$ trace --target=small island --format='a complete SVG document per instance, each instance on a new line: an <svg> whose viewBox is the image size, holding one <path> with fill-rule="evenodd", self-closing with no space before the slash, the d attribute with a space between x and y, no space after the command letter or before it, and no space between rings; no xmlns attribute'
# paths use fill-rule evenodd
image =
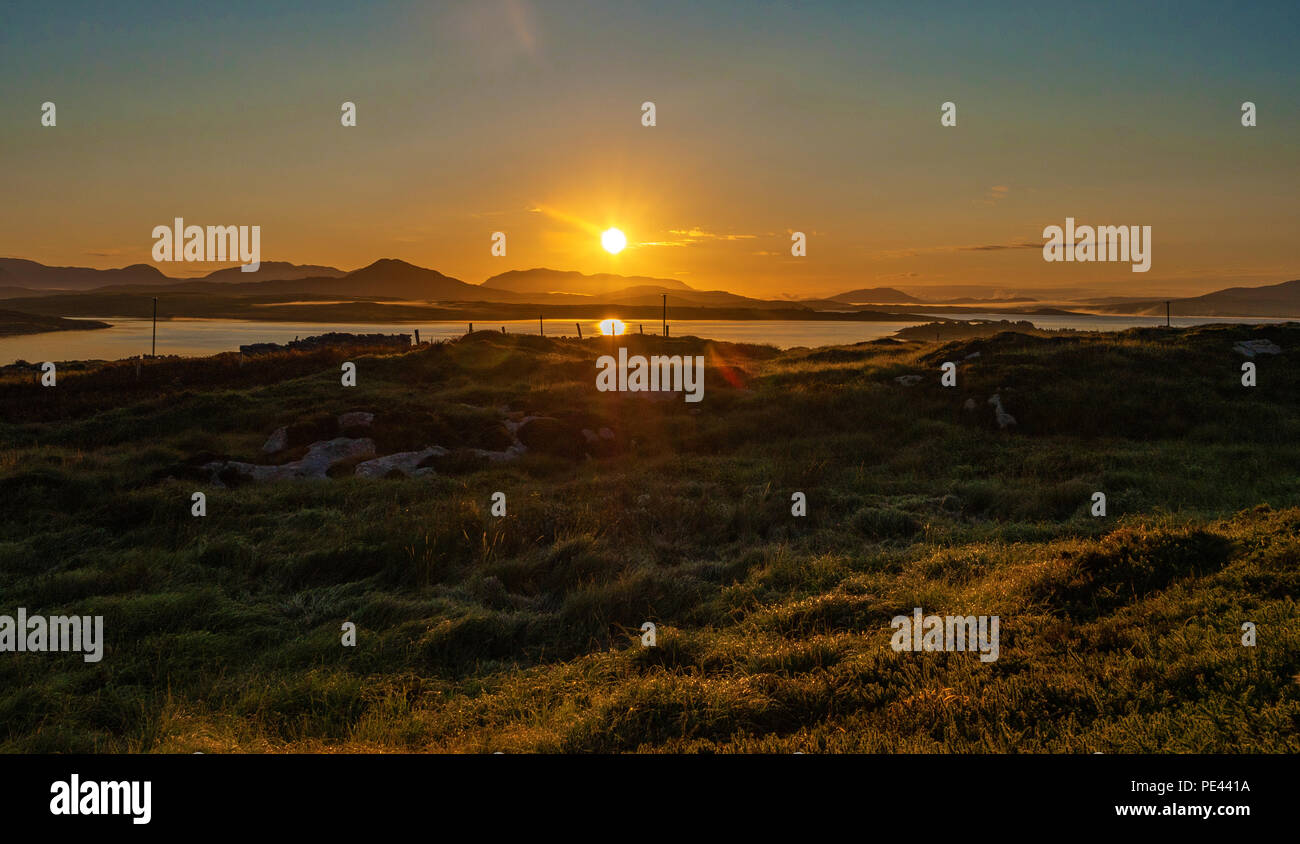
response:
<svg viewBox="0 0 1300 844"><path fill-rule="evenodd" d="M18 311L0 309L0 337L34 334L55 331L102 329L112 327L109 323L96 320L66 318L25 313Z"/></svg>

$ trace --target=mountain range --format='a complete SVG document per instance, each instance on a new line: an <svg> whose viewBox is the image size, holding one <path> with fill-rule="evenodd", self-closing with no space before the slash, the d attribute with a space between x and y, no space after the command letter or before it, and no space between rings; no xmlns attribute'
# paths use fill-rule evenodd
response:
<svg viewBox="0 0 1300 844"><path fill-rule="evenodd" d="M0 300L82 294L197 294L222 297L298 297L409 300L415 302L468 302L578 304L597 302L615 305L659 305L667 294L667 304L709 307L743 307L767 309L812 308L820 304L841 308L844 304L822 299L796 302L760 300L724 291L699 291L676 279L571 272L542 268L514 270L493 276L481 284L474 284L396 259L382 259L350 273L330 267L264 261L256 273L244 273L232 266L195 279L169 278L150 265L135 265L117 270L95 270L71 267L50 267L20 259L0 259Z"/></svg>
<svg viewBox="0 0 1300 844"><path fill-rule="evenodd" d="M0 300L84 294L145 295L180 293L215 297L396 299L414 302L577 304L652 306L666 302L670 306L762 309L857 310L866 305L988 305L1036 302L1022 291L1012 294L988 290L992 297L925 298L891 287L859 288L823 299L779 300L756 299L722 290L698 290L677 279L566 271L544 268L506 271L475 284L389 257L350 272L326 266L265 261L255 273L243 273L238 266L221 269L195 279L169 278L153 265L137 264L115 269L49 266L20 258L0 258ZM1170 300L1172 313L1182 316L1300 317L1300 279L1258 287L1233 287L1198 296ZM1111 314L1164 314L1165 299L1130 297L1078 301L1079 308ZM950 288L945 293L974 293L978 291Z"/></svg>
<svg viewBox="0 0 1300 844"><path fill-rule="evenodd" d="M1255 317L1300 317L1300 279L1257 287L1233 287L1194 297L1168 300L1171 314L1182 316ZM1164 315L1166 311L1166 300L1129 299L1090 306L1090 310L1108 313Z"/></svg>

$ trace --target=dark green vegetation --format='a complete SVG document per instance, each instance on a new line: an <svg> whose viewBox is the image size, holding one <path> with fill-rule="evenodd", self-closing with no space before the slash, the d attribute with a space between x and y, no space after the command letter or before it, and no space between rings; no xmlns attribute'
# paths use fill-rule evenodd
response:
<svg viewBox="0 0 1300 844"><path fill-rule="evenodd" d="M108 323L91 320L68 319L52 316L38 315L17 311L0 309L0 336L8 336L39 333L51 331L97 329L110 327Z"/></svg>
<svg viewBox="0 0 1300 844"><path fill-rule="evenodd" d="M991 337L997 334L1008 331L1036 337L1067 336L1081 333L1072 329L1038 329L1029 320L999 320L995 321L981 320L956 320L958 321L934 322L901 328L893 335L900 339L927 341L943 341Z"/></svg>
<svg viewBox="0 0 1300 844"><path fill-rule="evenodd" d="M1275 325L1042 338L1008 334L944 344L878 343L788 352L679 338L673 349L707 356L708 382L701 405L594 391L595 358L612 344L485 333L400 354L332 351L148 362L61 372L57 389L35 387L28 372L0 377L0 612L103 614L108 644L103 662L85 665L78 654L0 654L0 747L12 751L448 750L453 751L1300 751L1300 473L1300 328ZM434 478L369 480L349 478L222 488L175 479L199 454L254 459L270 431L354 410L374 411L395 446L423 440L457 449ZM988 665L970 653L893 653L889 619L918 605L927 613L999 614L1002 658ZM484 465L467 448L499 448L500 407L555 417L554 430L519 461ZM1258 359L1259 387L1242 388L1235 341L1264 336L1285 351ZM573 444L580 428L611 428L614 444L589 460ZM1019 424L999 431L987 399L996 392ZM937 370L944 360L961 361L958 388L940 389ZM659 647L639 648L636 628L656 621ZM357 362L359 386L339 386L340 361ZM1093 491L1108 494L1108 517L1088 515ZM189 515L195 488L208 493L208 516ZM343 621L358 625L358 647L339 646ZM661 338L628 336L620 343L655 352ZM792 492L807 493L808 516L790 516ZM508 495L507 517L488 514L495 490ZM1240 645L1242 622L1258 625L1258 646ZM894 377L916 373L922 383L902 387Z"/></svg>

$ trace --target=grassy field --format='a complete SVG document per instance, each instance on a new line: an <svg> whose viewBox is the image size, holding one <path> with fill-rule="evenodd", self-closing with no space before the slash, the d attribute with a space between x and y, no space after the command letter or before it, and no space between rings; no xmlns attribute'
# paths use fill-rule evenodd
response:
<svg viewBox="0 0 1300 844"><path fill-rule="evenodd" d="M1047 338L1008 334L940 344L913 342L786 350L674 338L673 352L705 355L708 371L703 403L595 391L595 361L612 343L483 333L398 354L354 350L181 360L63 368L52 389L28 371L0 372L0 613L104 615L105 658L89 665L77 654L0 654L0 748L7 751L862 752L1300 752L1300 325L1131 331L1110 335ZM274 429L325 430L338 413L371 411L380 452L445 446L432 477L368 480L337 472L329 480L215 486L198 467L219 457L253 461ZM925 612L999 615L1001 658L987 664L971 653L896 653L889 620L920 606ZM553 417L521 460L490 464L472 450L503 448L509 412ZM1264 336L1284 352L1257 359L1259 386L1243 388L1235 341ZM1017 424L1000 430L988 400L996 392ZM658 647L641 648L637 629L647 619L658 625ZM659 352L660 337L626 337L630 351ZM938 385L943 361L960 363L956 388ZM358 386L340 387L341 361L357 362ZM357 646L340 646L342 622L357 624ZM1089 515L1093 492L1107 494L1107 516ZM207 516L190 515L193 491L207 494ZM494 491L507 494L507 516L489 513ZM1257 624L1258 645L1242 646L1242 622ZM807 516L791 516L792 493L806 493ZM613 432L588 448L581 429Z"/></svg>

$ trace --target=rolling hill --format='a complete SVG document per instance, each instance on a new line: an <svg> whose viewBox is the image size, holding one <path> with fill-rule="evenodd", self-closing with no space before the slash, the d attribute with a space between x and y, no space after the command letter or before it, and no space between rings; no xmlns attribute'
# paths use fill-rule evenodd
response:
<svg viewBox="0 0 1300 844"><path fill-rule="evenodd" d="M1182 316L1266 317L1300 317L1300 279L1258 287L1232 287L1195 297L1169 300L1172 314ZM1166 300L1132 301L1095 305L1093 309L1104 313L1165 315Z"/></svg>
<svg viewBox="0 0 1300 844"><path fill-rule="evenodd" d="M598 295L611 293L633 287L648 287L669 290L692 290L689 286L679 280L638 276L624 276L606 273L588 275L575 271L564 271L545 268L536 268L527 270L513 270L493 276L484 281L481 286L486 288L524 293L562 293L586 295Z"/></svg>
<svg viewBox="0 0 1300 844"><path fill-rule="evenodd" d="M829 297L834 300L850 304L866 303L875 304L895 304L914 303L923 301L896 289L884 287L876 288L861 288L849 291Z"/></svg>
<svg viewBox="0 0 1300 844"><path fill-rule="evenodd" d="M47 266L34 261L16 258L0 258L0 286L26 288L32 290L87 290L114 284L128 284L139 285L162 284L171 280L154 266L146 264L135 264L120 268L104 270L80 267L61 267Z"/></svg>

